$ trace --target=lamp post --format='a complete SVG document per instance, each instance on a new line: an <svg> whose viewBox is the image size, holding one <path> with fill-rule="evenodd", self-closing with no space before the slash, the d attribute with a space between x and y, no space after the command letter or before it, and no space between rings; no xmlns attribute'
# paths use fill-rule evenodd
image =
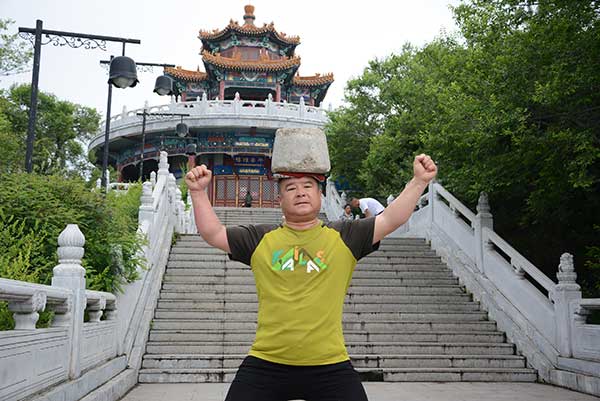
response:
<svg viewBox="0 0 600 401"><path fill-rule="evenodd" d="M106 42L118 42L122 43L124 55L125 43L140 44L141 40L89 34L50 30L43 29L43 20L36 20L36 28L29 28L19 27L19 35L33 43L34 49L34 54L30 103L25 164L25 169L27 173L31 173L33 165L32 160L35 137L35 126L37 114L37 100L38 92L39 72L41 56L41 46L47 44L51 43L56 46L68 46L72 48L76 48L83 47L87 49L100 49L106 51ZM45 34L45 42L42 41L42 34Z"/></svg>
<svg viewBox="0 0 600 401"><path fill-rule="evenodd" d="M143 117L142 122L142 140L140 156L141 159L140 164L140 179L143 179L143 166L144 160L145 138L145 134L146 120L147 116L181 116L182 121L184 116L191 116L187 113L150 113L145 110L141 113L139 112L135 114ZM185 130L186 134L183 136L187 135L188 130L186 125L182 122L176 125L179 128L181 124L185 125ZM176 130L179 135L179 131L176 127Z"/></svg>
<svg viewBox="0 0 600 401"><path fill-rule="evenodd" d="M102 60L99 62L102 64L110 64L110 68L108 86L107 115L105 125L105 133L103 150L101 185L104 191L108 185L106 173L108 165L110 130L111 107L112 95L112 85L122 88L133 87L139 82L137 78L136 66L149 67L174 67L173 64L135 62L124 55L113 59L112 55L110 61ZM143 132L145 127L145 117L144 119Z"/></svg>

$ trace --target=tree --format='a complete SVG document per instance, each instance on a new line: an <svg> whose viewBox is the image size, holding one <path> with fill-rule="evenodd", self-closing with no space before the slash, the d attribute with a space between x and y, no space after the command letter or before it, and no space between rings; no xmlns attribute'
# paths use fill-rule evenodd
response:
<svg viewBox="0 0 600 401"><path fill-rule="evenodd" d="M94 109L58 99L54 95L42 92L38 93L38 117L36 127L36 140L34 144L33 161L33 167L35 172L48 175L52 174L75 175L87 176L93 166L88 162L86 154L85 143L91 139L96 131L101 117ZM2 135L2 120L8 121L9 127L6 136L10 138L16 138L17 148L7 159L0 162L8 172L22 171L28 116L28 110L30 106L30 85L14 85L0 98L0 135Z"/></svg>
<svg viewBox="0 0 600 401"><path fill-rule="evenodd" d="M580 269L593 253L584 251L595 244L594 224L600 224L600 75L598 71L600 56L600 5L595 1L541 0L537 1L497 0L473 0L462 4L453 10L461 34L443 36L420 48L405 46L400 54L371 62L363 75L349 82L346 91L348 105L335 112L348 118L346 126L338 126L340 121L333 120L328 129L341 138L329 143L338 160L343 160L344 147L351 148L359 141L344 130L363 121L376 120L378 125L369 138L369 151L352 154L353 166L364 173L358 179L368 193L378 194L400 189L408 178L407 163L416 152L431 153L440 166L439 178L445 186L470 206L474 207L480 190L488 191L493 208L496 230L550 276L555 273L560 253L567 251L574 253ZM334 171L345 169L334 165Z"/></svg>
<svg viewBox="0 0 600 401"><path fill-rule="evenodd" d="M27 65L31 59L33 54L30 46L24 42L20 41L17 34L9 34L3 31L7 31L10 24L14 23L14 21L7 19L0 19L0 75L5 76L20 73L25 71Z"/></svg>

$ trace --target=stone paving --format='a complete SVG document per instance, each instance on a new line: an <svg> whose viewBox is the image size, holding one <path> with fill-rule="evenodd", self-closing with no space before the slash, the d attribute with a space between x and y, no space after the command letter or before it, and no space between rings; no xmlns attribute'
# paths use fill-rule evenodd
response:
<svg viewBox="0 0 600 401"><path fill-rule="evenodd" d="M493 383L451 383L406 382L402 383L364 383L370 401L598 401L600 398L549 385L534 383L497 382ZM223 401L230 383L183 383L181 384L144 384L138 385L121 400L125 401Z"/></svg>

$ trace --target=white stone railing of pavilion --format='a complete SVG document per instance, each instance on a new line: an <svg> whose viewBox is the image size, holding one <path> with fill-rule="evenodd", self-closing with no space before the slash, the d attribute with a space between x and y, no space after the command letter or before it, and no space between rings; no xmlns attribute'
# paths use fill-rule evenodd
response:
<svg viewBox="0 0 600 401"><path fill-rule="evenodd" d="M486 194L482 192L477 207L477 215L471 211L438 183L432 183L405 227L405 233L400 236L423 237L429 240L432 247L450 267L459 279L488 312L490 318L496 321L500 330L505 331L510 341L516 344L518 351L527 357L528 363L537 370L542 381L584 392L600 395L600 325L586 324L586 317L593 309L600 309L600 299L583 299L576 277L572 256L566 253L561 256L557 274L558 284L553 281L493 231L493 220Z"/></svg>
<svg viewBox="0 0 600 401"><path fill-rule="evenodd" d="M280 121L281 127L300 126L323 126L328 121L325 109L321 107L306 106L302 97L299 104L273 101L271 95L264 101L242 100L237 93L233 100L207 100L206 95L196 101L174 102L165 105L149 106L129 111L125 109L121 113L111 117L111 139L137 132L142 123L142 118L136 114L145 111L149 113L185 113L190 114L182 119L189 125L194 126L195 121L204 125L216 124L218 126L229 126L235 121L250 119L264 120L270 126ZM175 123L181 122L181 116L161 117L157 120L147 121L146 130L151 131L155 125L157 129L172 129ZM104 134L99 134L90 142L89 149L95 148L104 142ZM104 132L104 121L99 132ZM252 125L260 125L253 121Z"/></svg>
<svg viewBox="0 0 600 401"><path fill-rule="evenodd" d="M80 400L117 400L136 384L149 329L158 297L174 231L181 232L186 225L183 203L173 175L168 173L167 154L161 151L158 174L152 173L151 181L144 183L139 212L139 232L147 238L141 257L145 258L147 267L139 271L140 279L124 286L124 293L116 294L85 290L85 270L81 265L85 240L83 235L76 225L69 224L58 238L59 265L54 268L51 286L4 279L0 279L0 301L8 301L8 311L12 311L16 325L14 330L0 332L0 400ZM35 329L39 311L52 310L54 315L49 328ZM84 310L89 315L89 321L84 323Z"/></svg>

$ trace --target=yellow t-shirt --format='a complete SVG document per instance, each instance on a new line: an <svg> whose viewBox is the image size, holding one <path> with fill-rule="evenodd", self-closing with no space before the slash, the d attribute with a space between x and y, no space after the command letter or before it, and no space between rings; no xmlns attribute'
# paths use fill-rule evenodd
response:
<svg viewBox="0 0 600 401"><path fill-rule="evenodd" d="M341 362L349 359L345 346L342 328L342 315L345 296L357 261L379 247L372 244L375 218L349 221L336 221L325 225L321 223L307 230L294 230L287 226L259 225L227 227L227 236L231 251L230 258L251 266L254 275L259 303L257 334L249 354L268 361L290 365L323 365Z"/></svg>

